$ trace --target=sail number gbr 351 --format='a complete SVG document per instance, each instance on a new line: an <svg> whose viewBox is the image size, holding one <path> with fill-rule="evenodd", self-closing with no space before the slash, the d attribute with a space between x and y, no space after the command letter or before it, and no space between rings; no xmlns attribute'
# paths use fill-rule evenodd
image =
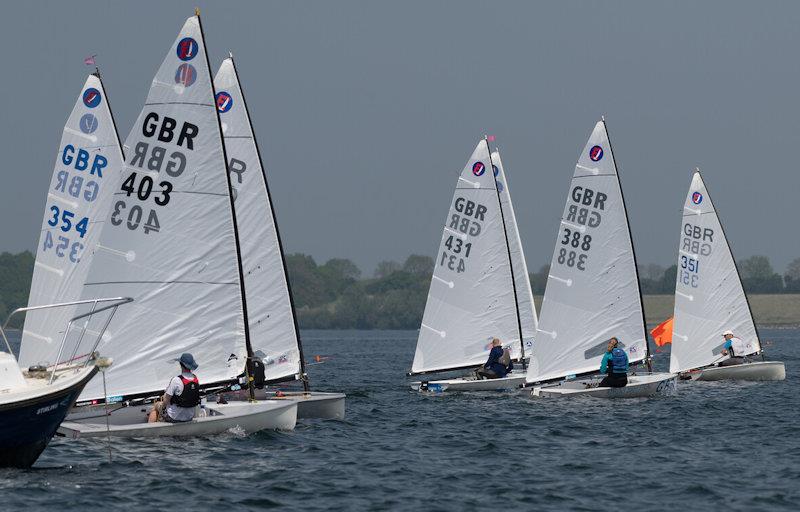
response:
<svg viewBox="0 0 800 512"><path fill-rule="evenodd" d="M442 250L438 265L460 274L466 270L466 265L472 249L472 242L468 242L469 237L476 237L480 235L487 210L486 206L458 196L454 202L449 221L445 229L445 236Z"/></svg>
<svg viewBox="0 0 800 512"><path fill-rule="evenodd" d="M141 229L146 234L160 231L161 227L156 208L165 206L170 202L173 185L169 179L152 178L153 171L160 176L162 169L169 178L176 178L182 175L186 167L187 157L183 152L177 149L167 153L167 148L150 141L138 141L135 146L129 165L143 170L143 173L132 172L125 178L120 189L126 198L115 201L111 217L111 224L115 226L125 225L128 229L134 231ZM179 131L177 120L151 112L144 117L142 128L142 134L149 139L155 138L158 142L170 143L175 139L176 146L191 151L194 147L193 141L200 131L193 123L183 122ZM129 205L127 201L133 201L138 204Z"/></svg>

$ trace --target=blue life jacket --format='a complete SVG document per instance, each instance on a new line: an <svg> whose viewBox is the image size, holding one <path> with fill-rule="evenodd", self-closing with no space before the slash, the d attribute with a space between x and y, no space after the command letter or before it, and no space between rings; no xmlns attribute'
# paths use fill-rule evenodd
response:
<svg viewBox="0 0 800 512"><path fill-rule="evenodd" d="M620 348L613 348L611 354L611 363L612 367L611 372L616 373L627 373L628 369L628 357L624 350Z"/></svg>

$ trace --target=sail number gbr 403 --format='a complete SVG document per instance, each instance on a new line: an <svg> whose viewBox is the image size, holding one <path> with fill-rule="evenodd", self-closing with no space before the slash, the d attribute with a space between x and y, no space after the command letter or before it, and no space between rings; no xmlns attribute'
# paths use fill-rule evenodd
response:
<svg viewBox="0 0 800 512"><path fill-rule="evenodd" d="M596 228L600 226L602 219L601 213L605 208L605 204L608 198L607 194L579 186L574 186L569 197L573 203L568 205L566 218L561 223L566 227L562 228L557 260L558 264L576 268L581 271L586 270L586 265L592 245L592 235L585 232L589 228Z"/></svg>
<svg viewBox="0 0 800 512"><path fill-rule="evenodd" d="M128 199L142 203L129 206L127 200L122 199L115 202L111 220L112 225L119 226L125 223L128 229L134 231L140 228L147 234L160 231L160 227L156 207L164 207L170 202L173 183L167 180L156 181L147 172L140 174L134 171L124 180L120 189ZM186 167L187 156L177 149L167 155L167 148L140 140L136 145L129 165L141 169L158 173L163 169L167 176L174 178L181 176ZM175 119L165 116L161 119L157 113L151 112L144 117L141 133L147 138L156 138L159 142L170 143L177 137L175 144L190 151L195 147L193 141L199 132L198 126L184 121L179 132L175 132L178 124Z"/></svg>
<svg viewBox="0 0 800 512"><path fill-rule="evenodd" d="M451 213L450 221L445 229L447 237L444 241L442 252L439 261L439 265L460 274L466 270L465 260L469 258L472 247L472 242L465 242L470 237L478 237L482 230L482 223L485 219L485 215L488 210L486 206L458 196L454 202L453 208L456 213Z"/></svg>

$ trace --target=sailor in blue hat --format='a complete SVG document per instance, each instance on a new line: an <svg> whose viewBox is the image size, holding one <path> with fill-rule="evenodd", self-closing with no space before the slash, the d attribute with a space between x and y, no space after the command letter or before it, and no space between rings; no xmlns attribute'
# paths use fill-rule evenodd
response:
<svg viewBox="0 0 800 512"><path fill-rule="evenodd" d="M195 415L195 408L200 402L200 393L199 380L193 372L199 367L191 353L182 353L180 358L173 360L179 363L181 370L179 375L171 379L162 398L155 403L148 416L148 422L166 422L175 423L191 421Z"/></svg>

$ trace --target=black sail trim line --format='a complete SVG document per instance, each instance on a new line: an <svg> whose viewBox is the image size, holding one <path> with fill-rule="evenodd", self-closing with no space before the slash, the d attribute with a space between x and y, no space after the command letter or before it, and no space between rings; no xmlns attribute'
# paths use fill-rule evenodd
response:
<svg viewBox="0 0 800 512"><path fill-rule="evenodd" d="M97 77L100 82L100 85L107 103L107 108L110 115L115 136L116 144L122 157L122 167L121 172L123 172L126 165L125 155L123 145L120 139L116 121L114 116L109 97L98 68L96 68L96 71L92 74Z"/></svg>
<svg viewBox="0 0 800 512"><path fill-rule="evenodd" d="M238 74L234 60L231 54L230 59L234 72L234 76L242 98L242 101L253 141L261 169L261 174L263 181L264 188L269 206L278 245L284 277L286 283L292 315L294 330L297 341L300 363L301 378L305 392L310 392L310 384L307 376L304 356L298 323L296 310L283 248L282 241L266 175L266 170L263 163L257 139L255 135L244 92L239 79Z"/></svg>
<svg viewBox="0 0 800 512"><path fill-rule="evenodd" d="M751 306L749 300L748 295L745 291L738 265L732 251L729 240L727 236L721 219L717 211L706 184L698 167L695 172L699 175L706 191L706 194L715 214L724 238L725 239L727 248L739 280L751 320L755 329L755 333L759 343L759 351L761 354L762 360L764 360L764 352L759 331L753 315Z"/></svg>
<svg viewBox="0 0 800 512"><path fill-rule="evenodd" d="M619 171L612 146L605 119L603 117L601 120L611 151L612 157L612 162L614 166L617 178L616 179L620 195L626 222L627 231L634 263L634 269L642 316L642 324L646 349L646 355L645 360L648 370L652 372L652 367L646 319L638 268L638 263L634 246L628 213L619 175Z"/></svg>
<svg viewBox="0 0 800 512"><path fill-rule="evenodd" d="M244 278L241 255L241 250L231 182L226 148L219 114L219 110L216 106L216 92L208 55L208 48L205 41L201 20L199 14L197 16L200 33L204 46L205 60L207 67L214 108L214 114L217 120L218 136L224 159L224 169L227 186L227 190L234 237L241 302L245 336L245 343L248 361L253 357L253 353L250 339L249 322L248 318ZM245 362L245 372L251 401L255 397L252 379L249 373L249 365Z"/></svg>
<svg viewBox="0 0 800 512"><path fill-rule="evenodd" d="M523 370L527 370L527 365L525 362L525 353L523 333L522 331L518 297L515 279L513 260L512 260L506 222L502 205L502 201L493 172L494 166L491 155L491 149L488 144L488 139L483 139L487 147L491 169L495 186L495 190L502 222L505 242L510 269L516 316L518 330L521 350L520 358L522 363ZM508 186L508 181L505 177L506 187ZM510 189L509 191L509 200L510 198Z"/></svg>

